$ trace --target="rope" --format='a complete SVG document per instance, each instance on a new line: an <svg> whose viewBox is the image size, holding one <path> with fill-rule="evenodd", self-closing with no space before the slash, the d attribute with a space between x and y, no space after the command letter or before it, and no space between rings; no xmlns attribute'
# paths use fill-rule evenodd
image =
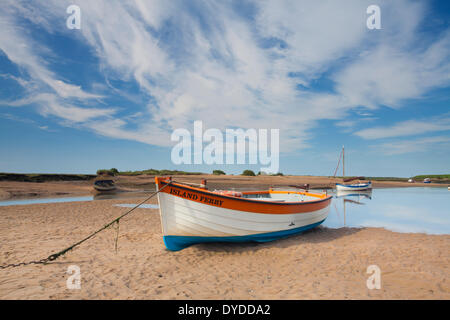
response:
<svg viewBox="0 0 450 320"><path fill-rule="evenodd" d="M118 243L119 231L120 227L119 225L119 221L117 221L116 230L115 245L115 251L117 254Z"/></svg>
<svg viewBox="0 0 450 320"><path fill-rule="evenodd" d="M333 178L335 178L337 173L337 171L339 167L341 159L342 153L343 152L342 149L339 157L339 159L338 164L334 173Z"/></svg>
<svg viewBox="0 0 450 320"><path fill-rule="evenodd" d="M17 267L22 265L39 264L45 264L49 262L55 260L62 255L63 255L69 251L80 245L84 242L90 239L100 232L108 228L115 223L117 223L117 233L115 247L117 252L118 227L120 219L121 219L149 200L161 191L171 183L168 183L160 189L154 193L137 205L120 216L104 226L91 234L85 238L66 248L56 253L51 255L46 258L36 261L23 262L15 264L0 265L0 269L5 269L11 267Z"/></svg>
<svg viewBox="0 0 450 320"><path fill-rule="evenodd" d="M343 150L341 150L337 166L334 173L333 178L335 178L340 165L340 163L342 156ZM330 178L329 183L329 187L331 188L333 184L332 178Z"/></svg>

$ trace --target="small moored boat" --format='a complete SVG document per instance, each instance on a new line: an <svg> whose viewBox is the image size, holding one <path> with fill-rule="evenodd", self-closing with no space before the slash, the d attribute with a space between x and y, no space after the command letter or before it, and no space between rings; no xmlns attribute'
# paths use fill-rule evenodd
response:
<svg viewBox="0 0 450 320"><path fill-rule="evenodd" d="M344 182L350 182L356 180L364 180L364 177L356 177L345 179L345 157L344 146L343 146L341 154L342 154L342 160L343 182L345 183L336 183L336 190L339 191L361 191L368 190L372 188L372 184L371 181L365 182L358 181L357 183L347 184ZM335 177L339 166L341 157L340 155L338 165L335 172Z"/></svg>
<svg viewBox="0 0 450 320"><path fill-rule="evenodd" d="M203 187L196 187L182 183L173 181L169 178L155 177L159 203L164 242L167 249L174 251L180 250L193 244L207 242L246 242L250 241L265 242L274 240L302 232L320 225L327 217L332 197L325 194L317 194L304 191L284 191L274 190L238 192L211 191Z"/></svg>
<svg viewBox="0 0 450 320"><path fill-rule="evenodd" d="M98 191L103 192L108 191L112 191L116 189L116 188L115 184L113 180L96 180L94 183L93 187Z"/></svg>
<svg viewBox="0 0 450 320"><path fill-rule="evenodd" d="M363 183L343 184L336 183L336 190L341 191L363 191L368 190L372 188L372 185L370 181L369 182Z"/></svg>

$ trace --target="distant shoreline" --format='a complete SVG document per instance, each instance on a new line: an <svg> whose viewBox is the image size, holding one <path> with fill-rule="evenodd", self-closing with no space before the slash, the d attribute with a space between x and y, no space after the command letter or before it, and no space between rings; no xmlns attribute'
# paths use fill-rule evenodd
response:
<svg viewBox="0 0 450 320"><path fill-rule="evenodd" d="M94 175L58 174L34 174L30 175L24 174L0 173L0 200L28 199L41 198L86 196L94 194L93 180L98 176ZM200 174L202 175L171 175L175 181L194 183L200 183L203 178L207 180L207 188L222 190L238 189L245 190L263 190L272 187L284 188L294 186L302 187L307 183L311 189L333 189L336 183L342 182L341 178L313 176L274 176L266 175L254 176ZM155 189L154 175L118 175L113 177L118 190L125 192L129 191L134 192ZM425 184L421 182L409 183L404 180L384 180L372 179L373 189L383 188L414 187L446 187L450 182L446 182Z"/></svg>
<svg viewBox="0 0 450 320"><path fill-rule="evenodd" d="M34 174L12 173L0 173L0 181L9 181L30 182L34 182L59 181L84 181L92 179L97 176L94 174L52 174L48 173L40 174Z"/></svg>
<svg viewBox="0 0 450 320"><path fill-rule="evenodd" d="M55 181L87 181L96 178L97 174L75 174L53 173L6 173L0 172L0 181L38 182ZM433 175L418 175L410 178L396 177L365 177L365 180L378 181L408 182L409 179L413 179L415 183L421 182L426 178L430 178L433 183L450 184L450 174L435 174ZM134 171L128 171L120 172L115 176L120 177L150 176L163 175L172 175L176 176L181 175L197 176L204 175L211 175L210 173L194 172L189 172L174 170L162 170L148 169L150 170ZM286 177L312 177L328 179L333 179L329 176L301 175L283 175ZM242 175L218 175L216 176L229 177L237 177ZM337 179L342 179L342 176L336 176ZM277 176L275 175L260 175L263 176Z"/></svg>

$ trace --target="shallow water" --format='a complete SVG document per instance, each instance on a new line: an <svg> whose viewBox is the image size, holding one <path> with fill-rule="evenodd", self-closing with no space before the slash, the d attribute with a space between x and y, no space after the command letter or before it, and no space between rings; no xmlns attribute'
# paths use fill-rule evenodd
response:
<svg viewBox="0 0 450 320"><path fill-rule="evenodd" d="M122 199L139 198L143 198L147 197L153 193L154 191L151 190L147 192L127 192L111 194L103 194L92 196L69 197L49 198L25 199L10 200L4 201L0 201L0 206L21 205L37 204L54 203L73 202L86 201L101 200Z"/></svg>
<svg viewBox="0 0 450 320"><path fill-rule="evenodd" d="M323 224L324 226L332 228L339 228L344 226L351 227L382 227L391 231L436 234L450 234L450 192L447 188L425 187L413 187L409 188L397 188L373 189L372 192L360 192L334 193L329 215Z"/></svg>
<svg viewBox="0 0 450 320"><path fill-rule="evenodd" d="M4 201L0 201L0 206L24 205L50 203L73 202L86 201L92 201L94 197L92 196L83 196L81 197L72 197L52 198L48 198L28 199L12 200Z"/></svg>
<svg viewBox="0 0 450 320"><path fill-rule="evenodd" d="M143 204L139 206L139 208L150 209L159 209L159 205L157 204ZM139 204L116 204L113 206L129 208L133 208Z"/></svg>

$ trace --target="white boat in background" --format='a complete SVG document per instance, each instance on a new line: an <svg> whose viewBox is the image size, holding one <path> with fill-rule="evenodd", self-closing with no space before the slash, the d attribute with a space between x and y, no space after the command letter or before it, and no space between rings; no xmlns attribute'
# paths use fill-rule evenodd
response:
<svg viewBox="0 0 450 320"><path fill-rule="evenodd" d="M429 178L425 178L423 181L423 183L431 183L431 179Z"/></svg>
<svg viewBox="0 0 450 320"><path fill-rule="evenodd" d="M359 180L364 180L364 177L355 177L347 179L344 179L345 177L345 160L344 147L343 145L342 152L342 164L343 174L344 183L336 183L336 190L343 191L361 191L368 190L372 188L372 184L371 181L366 182L362 182ZM357 183L347 184L345 182L355 181L353 180L358 180L358 182ZM339 158L338 166L336 169L335 176L339 166L340 160L341 158Z"/></svg>
<svg viewBox="0 0 450 320"><path fill-rule="evenodd" d="M346 184L336 184L336 190L341 191L361 191L368 190L372 188L372 184L370 181L366 183Z"/></svg>
<svg viewBox="0 0 450 320"><path fill-rule="evenodd" d="M155 177L159 203L162 228L164 242L167 249L174 251L180 250L193 244L207 242L246 242L250 241L263 242L271 241L308 230L319 225L327 218L332 197L325 194L311 193L307 191L286 191L273 190L240 192L232 191L211 191L206 189L206 181L198 187L194 187L188 184L173 181L169 178Z"/></svg>

